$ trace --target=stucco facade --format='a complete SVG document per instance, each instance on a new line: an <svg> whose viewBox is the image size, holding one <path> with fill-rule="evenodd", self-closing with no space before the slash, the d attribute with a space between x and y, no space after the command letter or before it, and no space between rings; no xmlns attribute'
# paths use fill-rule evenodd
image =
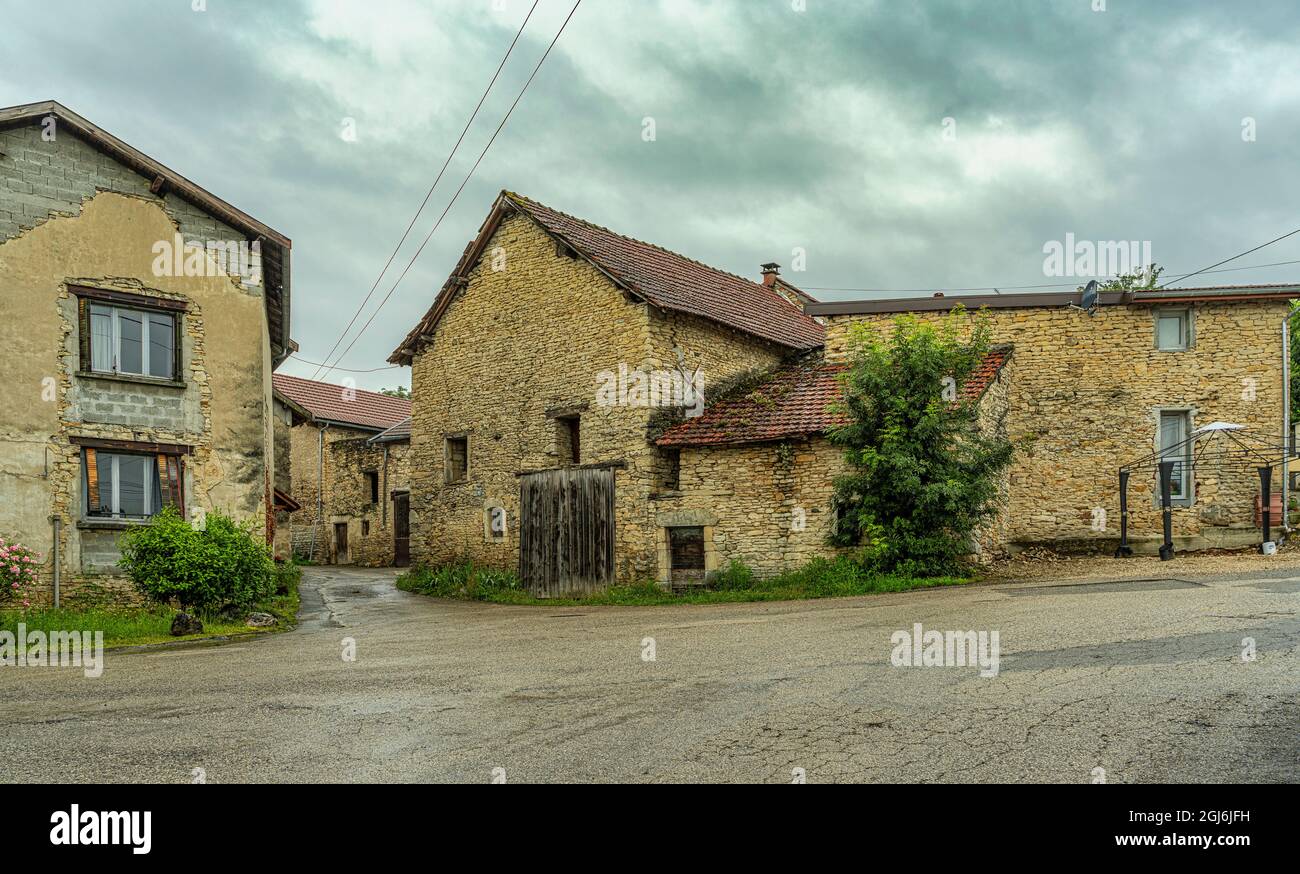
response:
<svg viewBox="0 0 1300 874"><path fill-rule="evenodd" d="M44 554L39 598L52 595L55 545L64 597L132 597L116 569L118 535L135 520L91 517L87 509L87 449L153 459L177 458L186 511L217 509L268 527L273 457L270 372L283 347L272 341L263 286L225 273L214 263L201 276L161 275L157 265L157 244L181 234L188 240L247 240L247 233L177 197L150 192L150 181L103 154L66 128L48 141L38 123L0 129L0 355L16 401L0 410L0 530ZM175 368L164 377L95 372L87 360L83 300L175 318ZM219 324L221 342L211 342L210 331Z"/></svg>

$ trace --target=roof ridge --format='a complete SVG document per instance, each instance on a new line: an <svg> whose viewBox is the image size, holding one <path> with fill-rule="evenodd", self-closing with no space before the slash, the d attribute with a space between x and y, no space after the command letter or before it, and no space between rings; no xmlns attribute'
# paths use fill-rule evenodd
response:
<svg viewBox="0 0 1300 874"><path fill-rule="evenodd" d="M348 390L386 400L400 403L411 404L411 398L404 398L386 394L381 391L376 391L297 376L285 373L272 373L273 379L283 378L334 389Z"/></svg>
<svg viewBox="0 0 1300 874"><path fill-rule="evenodd" d="M518 199L543 208L569 219L604 232L690 262L711 271L725 275L760 288L767 288L767 286L741 275L714 266L682 253L654 243L631 236L555 208L517 192L506 190L504 194L513 199Z"/></svg>

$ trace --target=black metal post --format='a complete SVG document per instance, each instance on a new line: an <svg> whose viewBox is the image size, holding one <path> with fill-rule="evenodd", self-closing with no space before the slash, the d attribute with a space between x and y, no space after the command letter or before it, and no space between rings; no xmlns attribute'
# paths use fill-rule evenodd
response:
<svg viewBox="0 0 1300 874"><path fill-rule="evenodd" d="M1261 544L1261 552L1265 552L1271 540L1270 534L1271 522L1271 467L1262 466L1257 468L1260 479L1262 504L1261 508L1262 518L1263 540Z"/></svg>
<svg viewBox="0 0 1300 874"><path fill-rule="evenodd" d="M1122 469L1119 473L1120 538L1120 542L1115 554L1116 558L1130 557L1134 553L1128 542L1128 526L1127 493L1130 471Z"/></svg>
<svg viewBox="0 0 1300 874"><path fill-rule="evenodd" d="M1159 465L1160 495L1162 511L1164 540L1159 550L1160 560L1165 561L1171 560L1174 556L1172 540L1172 501L1171 497L1172 487L1172 474L1174 466L1177 462L1171 461L1161 461Z"/></svg>

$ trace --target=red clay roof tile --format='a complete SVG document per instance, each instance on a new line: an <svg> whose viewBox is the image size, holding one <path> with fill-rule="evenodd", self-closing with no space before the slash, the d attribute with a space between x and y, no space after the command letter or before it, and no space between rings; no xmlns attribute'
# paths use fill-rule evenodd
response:
<svg viewBox="0 0 1300 874"><path fill-rule="evenodd" d="M276 373L273 377L273 389L293 401L318 418L375 430L387 429L411 416L411 399L398 398L378 393Z"/></svg>
<svg viewBox="0 0 1300 874"><path fill-rule="evenodd" d="M842 378L849 365L820 363L781 368L768 380L747 394L715 404L699 415L667 430L656 442L662 446L734 445L777 440L823 432L848 421L844 415L828 410L828 406L843 398ZM962 398L977 399L982 396L1010 355L1008 348L989 352L962 388Z"/></svg>
<svg viewBox="0 0 1300 874"><path fill-rule="evenodd" d="M422 337L431 335L463 279L470 271L502 216L516 210L532 218L544 231L569 245L579 256L589 260L626 289L662 309L692 314L727 326L782 346L801 351L822 347L825 335L824 327L772 289L654 245L622 235L511 192L502 192L475 240L471 242L427 313L388 359L392 363L409 364Z"/></svg>

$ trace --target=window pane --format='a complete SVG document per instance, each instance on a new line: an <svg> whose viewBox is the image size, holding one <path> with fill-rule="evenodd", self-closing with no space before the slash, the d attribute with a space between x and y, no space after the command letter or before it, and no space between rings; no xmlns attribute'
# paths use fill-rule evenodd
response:
<svg viewBox="0 0 1300 874"><path fill-rule="evenodd" d="M1184 321L1183 315L1163 315L1158 318L1157 325L1157 340L1159 348L1164 349L1182 348L1185 344L1183 327Z"/></svg>
<svg viewBox="0 0 1300 874"><path fill-rule="evenodd" d="M1171 494L1175 497L1186 497L1186 487L1187 460L1190 455L1190 445L1180 446L1188 437L1187 416L1183 413L1162 413L1160 421L1160 446L1162 456L1175 461L1171 479Z"/></svg>
<svg viewBox="0 0 1300 874"><path fill-rule="evenodd" d="M142 358L143 314L119 309L117 313L120 336L120 356L118 367L119 372L139 374L143 373Z"/></svg>
<svg viewBox="0 0 1300 874"><path fill-rule="evenodd" d="M169 379L174 376L173 365L174 324L172 315L160 314L150 314L148 318L149 322L149 342L150 346L149 365L149 375Z"/></svg>
<svg viewBox="0 0 1300 874"><path fill-rule="evenodd" d="M91 347L90 370L109 372L113 369L113 359L111 312L109 308L97 305L90 306Z"/></svg>
<svg viewBox="0 0 1300 874"><path fill-rule="evenodd" d="M121 455L117 457L119 506L119 511L122 515L133 516L146 516L146 489L152 490L148 483L147 474L151 467L149 457Z"/></svg>

